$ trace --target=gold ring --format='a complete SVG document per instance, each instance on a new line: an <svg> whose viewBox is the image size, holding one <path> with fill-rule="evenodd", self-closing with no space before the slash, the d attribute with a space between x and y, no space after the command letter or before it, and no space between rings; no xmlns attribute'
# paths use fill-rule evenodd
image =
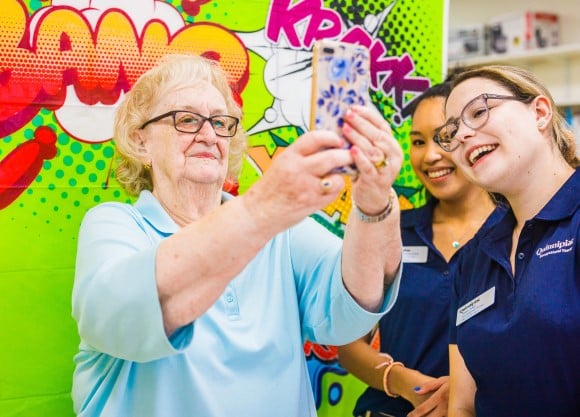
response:
<svg viewBox="0 0 580 417"><path fill-rule="evenodd" d="M329 178L325 177L323 177L320 181L320 188L321 188L323 193L325 194L329 192L332 186L332 182Z"/></svg>
<svg viewBox="0 0 580 417"><path fill-rule="evenodd" d="M374 163L375 167L378 169L384 168L385 167L389 165L389 162L387 157L385 156L382 160Z"/></svg>

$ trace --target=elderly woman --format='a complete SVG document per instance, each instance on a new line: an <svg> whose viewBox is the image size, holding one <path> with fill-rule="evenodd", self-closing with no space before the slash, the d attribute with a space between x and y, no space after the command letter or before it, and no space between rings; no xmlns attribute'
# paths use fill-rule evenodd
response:
<svg viewBox="0 0 580 417"><path fill-rule="evenodd" d="M240 124L241 110L233 99L224 73L214 61L192 56L169 57L141 77L119 107L115 123L115 138L121 162L116 172L118 180L129 193L139 196L134 204L104 203L88 211L80 230L73 298L73 315L77 321L81 340L73 382L74 408L79 416L317 416L302 348L304 340L327 344L344 344L366 333L395 302L400 274L401 245L398 202L391 188L402 162L402 153L383 118L372 108L353 107L346 117L343 134L353 145L349 151L337 134L324 131L307 132L275 159L270 169L242 196L235 198L221 190L226 180L237 179L247 141ZM354 163L360 172L351 189L355 203L342 241L307 216L331 203L345 187L343 176L330 173L333 169Z"/></svg>

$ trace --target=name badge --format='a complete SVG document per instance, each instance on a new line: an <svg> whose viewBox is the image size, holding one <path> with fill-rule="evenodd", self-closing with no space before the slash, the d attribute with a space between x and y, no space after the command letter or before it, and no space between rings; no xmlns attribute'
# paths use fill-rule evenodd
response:
<svg viewBox="0 0 580 417"><path fill-rule="evenodd" d="M402 263L426 263L428 256L428 246L403 246L402 251Z"/></svg>
<svg viewBox="0 0 580 417"><path fill-rule="evenodd" d="M495 298L495 286L494 286L465 304L457 309L457 313L456 322L456 326L458 326L469 319L490 306L494 304Z"/></svg>

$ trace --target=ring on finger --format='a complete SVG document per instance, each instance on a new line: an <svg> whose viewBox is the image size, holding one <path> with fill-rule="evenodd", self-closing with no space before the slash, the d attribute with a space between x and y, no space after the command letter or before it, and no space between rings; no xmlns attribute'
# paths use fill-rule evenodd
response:
<svg viewBox="0 0 580 417"><path fill-rule="evenodd" d="M385 155L381 160L374 163L375 167L378 169L384 168L385 167L389 165L389 161L387 156Z"/></svg>
<svg viewBox="0 0 580 417"><path fill-rule="evenodd" d="M324 194L328 193L331 189L333 184L332 183L331 179L330 179L326 177L322 177L320 181L320 187L323 193Z"/></svg>

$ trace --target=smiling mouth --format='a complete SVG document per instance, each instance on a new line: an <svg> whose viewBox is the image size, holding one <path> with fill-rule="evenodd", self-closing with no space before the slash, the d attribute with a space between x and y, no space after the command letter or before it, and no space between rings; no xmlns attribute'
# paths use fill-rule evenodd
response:
<svg viewBox="0 0 580 417"><path fill-rule="evenodd" d="M468 159L471 165L473 165L480 159L485 155L491 152L497 148L497 145L486 145L476 149L469 154Z"/></svg>
<svg viewBox="0 0 580 417"><path fill-rule="evenodd" d="M427 171L426 174L429 179L434 179L442 177L448 175L453 172L453 169L449 168L444 168L434 171Z"/></svg>

